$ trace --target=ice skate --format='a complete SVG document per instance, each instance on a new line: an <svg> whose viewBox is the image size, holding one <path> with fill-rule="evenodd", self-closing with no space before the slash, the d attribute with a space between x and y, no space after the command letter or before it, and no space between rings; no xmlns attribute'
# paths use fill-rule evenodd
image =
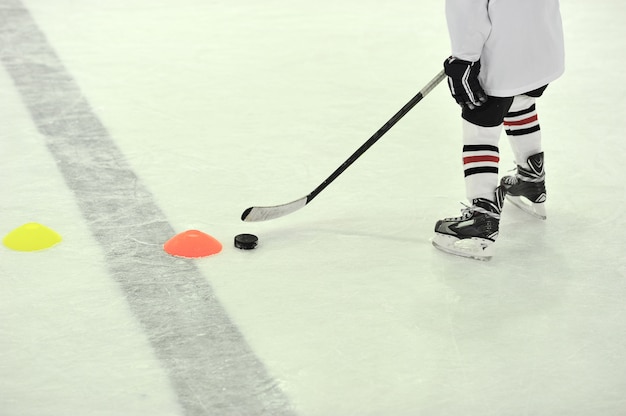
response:
<svg viewBox="0 0 626 416"><path fill-rule="evenodd" d="M533 216L545 220L546 216L545 202L546 197L544 161L544 154L541 152L528 158L529 169L518 166L516 175L506 176L501 179L501 185L506 191L506 199L519 208Z"/></svg>
<svg viewBox="0 0 626 416"><path fill-rule="evenodd" d="M440 220L435 224L435 235L432 240L432 244L437 248L445 252L456 255L485 261L490 260L493 255L493 245L499 233L499 223L505 192L502 187L497 187L495 194L495 202L482 198L474 199L471 205L462 210L462 216Z"/></svg>

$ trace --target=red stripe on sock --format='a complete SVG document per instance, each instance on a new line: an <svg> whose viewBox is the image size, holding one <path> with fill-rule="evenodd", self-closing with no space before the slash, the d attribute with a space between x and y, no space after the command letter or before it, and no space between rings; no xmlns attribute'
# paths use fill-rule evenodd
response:
<svg viewBox="0 0 626 416"><path fill-rule="evenodd" d="M538 120L538 116L536 114L528 118L516 121L509 121L505 120L504 123L505 126L518 126L522 125L529 124Z"/></svg>
<svg viewBox="0 0 626 416"><path fill-rule="evenodd" d="M471 156L465 157L463 158L463 162L464 164L480 162L493 162L497 163L499 162L499 158L498 156L486 155L481 155L479 156Z"/></svg>

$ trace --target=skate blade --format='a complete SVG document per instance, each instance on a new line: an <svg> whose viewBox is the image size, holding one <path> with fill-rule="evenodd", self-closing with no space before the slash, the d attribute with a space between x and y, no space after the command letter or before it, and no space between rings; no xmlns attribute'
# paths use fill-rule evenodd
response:
<svg viewBox="0 0 626 416"><path fill-rule="evenodd" d="M547 217L546 212L545 203L534 203L528 199L522 196L516 196L506 195L506 199L510 202L515 206L525 212L539 219L546 220Z"/></svg>
<svg viewBox="0 0 626 416"><path fill-rule="evenodd" d="M436 233L434 237L431 240L433 246L442 251L450 254L482 261L490 261L494 253L493 241L480 238L472 238L460 239L453 236Z"/></svg>

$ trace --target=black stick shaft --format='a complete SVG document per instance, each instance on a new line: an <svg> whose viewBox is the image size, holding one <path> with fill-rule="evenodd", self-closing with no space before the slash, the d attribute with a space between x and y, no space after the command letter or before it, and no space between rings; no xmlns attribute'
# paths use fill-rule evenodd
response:
<svg viewBox="0 0 626 416"><path fill-rule="evenodd" d="M381 138L401 119L434 88L446 77L443 69L421 90L375 133L362 145L340 166L323 182L307 196L307 204L312 200L340 175L362 155L374 144Z"/></svg>

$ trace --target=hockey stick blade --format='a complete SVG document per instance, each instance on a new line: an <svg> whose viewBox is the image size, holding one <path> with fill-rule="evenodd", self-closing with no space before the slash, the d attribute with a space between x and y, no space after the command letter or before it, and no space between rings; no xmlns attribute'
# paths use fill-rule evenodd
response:
<svg viewBox="0 0 626 416"><path fill-rule="evenodd" d="M304 207L310 202L364 153L386 133L419 102L443 80L446 76L443 69L416 95L371 137L322 183L319 186L306 196L288 203L274 206L254 207L247 208L241 215L241 220L248 222L265 221L281 217L292 213Z"/></svg>
<svg viewBox="0 0 626 416"><path fill-rule="evenodd" d="M251 222L271 220L277 218L287 215L305 206L308 202L308 196L307 196L285 204L273 206L259 207L251 207L246 209L241 216L242 221Z"/></svg>

